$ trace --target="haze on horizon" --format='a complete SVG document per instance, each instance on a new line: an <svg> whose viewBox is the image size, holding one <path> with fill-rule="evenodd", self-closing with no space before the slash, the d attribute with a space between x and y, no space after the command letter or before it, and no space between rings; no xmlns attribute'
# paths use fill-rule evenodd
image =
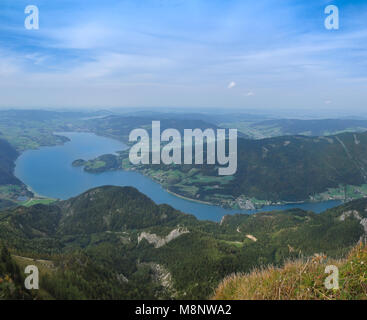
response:
<svg viewBox="0 0 367 320"><path fill-rule="evenodd" d="M248 0L169 0L123 1L111 0L103 2L95 0L18 0L2 0L0 7L0 108L18 107L27 108L69 108L158 107L164 106L200 108L217 107L248 109L285 109L319 111L363 111L367 95L367 2L359 0L311 1L289 0L260 0L255 2ZM337 5L340 11L340 29L332 31L324 29L325 7L330 4ZM36 5L40 12L40 30L26 30L24 26L24 9L29 4Z"/></svg>

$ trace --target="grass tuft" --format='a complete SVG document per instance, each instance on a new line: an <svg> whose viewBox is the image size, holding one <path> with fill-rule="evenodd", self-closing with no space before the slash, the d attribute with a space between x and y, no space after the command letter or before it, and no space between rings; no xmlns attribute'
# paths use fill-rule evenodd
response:
<svg viewBox="0 0 367 320"><path fill-rule="evenodd" d="M316 255L307 259L286 262L283 267L279 268L271 266L255 269L251 272L247 274L234 274L224 279L220 284L216 290L213 299L218 300L367 300L367 245L358 244L350 253L346 259L340 260L332 260L323 255ZM339 271L339 289L326 289L324 284L325 280L329 275L324 272L327 265L334 265L338 267Z"/></svg>

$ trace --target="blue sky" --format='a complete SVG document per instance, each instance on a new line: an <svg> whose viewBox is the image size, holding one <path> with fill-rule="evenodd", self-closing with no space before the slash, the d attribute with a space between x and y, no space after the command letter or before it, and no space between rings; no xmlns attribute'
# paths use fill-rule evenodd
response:
<svg viewBox="0 0 367 320"><path fill-rule="evenodd" d="M128 107L204 107L278 109L298 109L363 110L367 99L367 2L355 0L316 1L282 0L160 0L1 0L0 9L0 107L90 107L97 108ZM340 29L331 31L324 29L325 7L330 4L337 5L340 11ZM40 30L26 30L24 26L26 5L37 5L40 12Z"/></svg>

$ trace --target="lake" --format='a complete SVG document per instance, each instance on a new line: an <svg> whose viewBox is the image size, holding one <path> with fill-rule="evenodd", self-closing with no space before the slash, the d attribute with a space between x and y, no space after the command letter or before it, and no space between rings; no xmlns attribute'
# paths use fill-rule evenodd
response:
<svg viewBox="0 0 367 320"><path fill-rule="evenodd" d="M220 221L223 215L239 213L253 213L261 211L282 210L293 208L301 208L319 213L329 208L339 205L341 201L329 201L316 203L293 204L277 206L267 206L259 210L239 210L225 209L221 207L208 205L183 199L170 194L157 183L137 172L125 171L113 171L96 174L85 173L82 167L72 167L72 162L77 159L91 159L103 154L114 153L128 148L123 143L109 138L98 136L92 133L60 133L72 140L60 146L45 147L35 150L25 151L16 161L15 175L32 189L35 193L52 198L65 199L78 195L91 188L104 185L127 186L133 186L159 204L166 203L183 212L195 215L198 219L205 220Z"/></svg>

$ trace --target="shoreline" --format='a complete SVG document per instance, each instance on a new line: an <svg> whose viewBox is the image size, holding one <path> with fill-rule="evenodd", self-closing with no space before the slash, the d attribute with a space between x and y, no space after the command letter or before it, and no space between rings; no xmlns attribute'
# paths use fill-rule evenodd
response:
<svg viewBox="0 0 367 320"><path fill-rule="evenodd" d="M173 195L177 197L185 200L190 201L207 205L212 206L220 206L218 205L213 203L207 202L201 200L193 199L178 194L165 188L160 184L159 184L166 192Z"/></svg>
<svg viewBox="0 0 367 320"><path fill-rule="evenodd" d="M190 198L187 197L176 193L166 188L160 183L149 175L139 170L134 169L136 170L126 169L122 168L121 170L130 171L136 172L148 178L159 185L161 187L168 193L184 200L193 202L207 205L212 206L214 206L223 207L219 205L214 203L204 201Z"/></svg>
<svg viewBox="0 0 367 320"><path fill-rule="evenodd" d="M122 168L119 170L133 171L143 175L159 185L168 193L179 198L184 200L202 204L211 206L220 207L224 209L232 210L236 210L243 211L243 210L250 211L254 211L252 210L258 211L266 207L275 206L297 205L310 204L315 204L327 202L332 201L340 201L343 203L346 201L337 198L317 201L308 199L309 200L291 202L285 201L272 202L272 203L259 206L260 205L256 205L254 209L250 209L235 207L226 207L217 203L204 201L190 198L171 191L163 186L160 182L153 178L149 175L139 170L133 170L129 168L127 169ZM355 200L360 198L356 198Z"/></svg>
<svg viewBox="0 0 367 320"><path fill-rule="evenodd" d="M172 195L184 200L202 204L212 206L220 207L225 209L234 210L251 210L249 209L240 208L233 206L229 206L227 207L214 202L209 202L190 198L171 191L163 186L160 182L156 180L149 175L142 172L142 171L138 170L124 169L123 167L114 170L119 170L134 171L139 173L160 185L166 192ZM336 198L337 199L333 199L323 200L318 201L307 199L309 200L289 202L281 200L277 202L271 202L270 204L262 205L255 205L255 210L260 210L265 207L269 206L273 206L296 205L309 204L316 203L314 204L330 201L340 201L344 204L344 201ZM54 135L61 135L61 137L63 133L91 133L101 137L112 139L126 144L126 143L121 140L111 136L98 133L91 130L82 130L80 131L73 131L53 132ZM115 171L113 170L105 170L107 171L97 172L95 173L97 174L110 171ZM94 174L94 172L91 172L85 171L90 174ZM62 136L68 139L71 139L66 136ZM128 148L124 150L121 151L126 151Z"/></svg>
<svg viewBox="0 0 367 320"><path fill-rule="evenodd" d="M39 200L46 199L54 200L56 201L60 199L48 197L43 195L39 194L33 190L30 186L27 185L22 182L26 187L28 191L32 193L33 194L33 198L30 199L35 199Z"/></svg>
<svg viewBox="0 0 367 320"><path fill-rule="evenodd" d="M183 200L210 206L215 207L219 207L225 209L231 210L246 211L257 211L261 210L265 207L273 206L296 205L300 205L310 203L322 203L328 201L332 201L339 200L341 199L332 199L317 201L312 200L298 201L292 202L280 201L263 205L259 205L255 204L255 209L251 209L241 208L237 206L230 206L222 205L218 203L205 201L191 198L188 197L169 190L165 187L158 181L149 175L144 173L139 170L127 168L121 168L122 170L130 171L134 171L139 173L148 178L152 181L156 182L163 190L172 195ZM104 138L111 139L121 142L120 140L104 135L102 135L92 131L80 130L82 131L73 131L53 132L54 135L59 135L69 140L63 142L60 145L63 145L73 139L63 134L82 133L91 133ZM36 197L40 199L49 199L58 200L39 194L33 190L30 186L24 184L31 193ZM50 147L59 145L59 144L55 144ZM91 174L90 171L86 173ZM22 153L27 150L24 150Z"/></svg>

